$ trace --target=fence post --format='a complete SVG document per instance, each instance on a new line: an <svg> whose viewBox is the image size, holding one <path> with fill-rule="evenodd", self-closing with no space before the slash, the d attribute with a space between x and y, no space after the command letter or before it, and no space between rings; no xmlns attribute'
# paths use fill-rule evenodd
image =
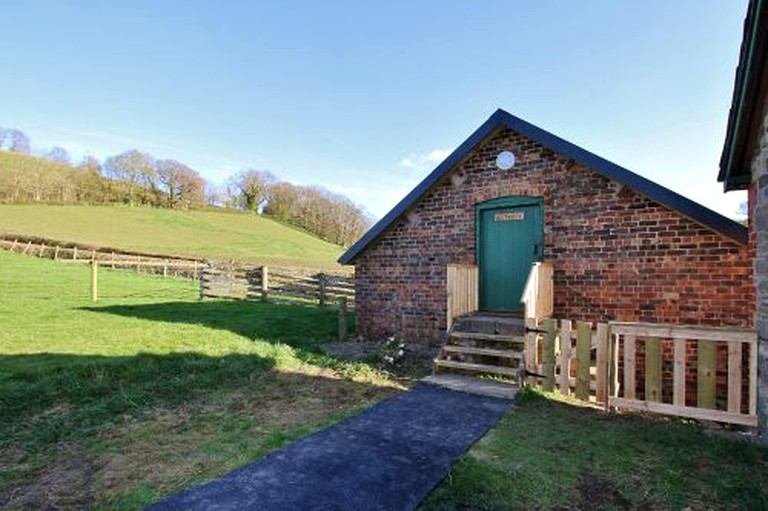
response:
<svg viewBox="0 0 768 511"><path fill-rule="evenodd" d="M56 245L54 251L54 260L57 261L58 261L59 252L60 248L58 245Z"/></svg>
<svg viewBox="0 0 768 511"><path fill-rule="evenodd" d="M165 279L168 275L168 259L164 260L163 272L163 276Z"/></svg>
<svg viewBox="0 0 768 511"><path fill-rule="evenodd" d="M193 278L196 280L198 277L198 263L195 259L193 267Z"/></svg>
<svg viewBox="0 0 768 511"><path fill-rule="evenodd" d="M23 251L23 254L27 254L27 253L30 248L32 244L31 240L30 242L29 240L26 246Z"/></svg>
<svg viewBox="0 0 768 511"><path fill-rule="evenodd" d="M261 302L267 302L269 296L268 271L268 267L265 265L261 267Z"/></svg>
<svg viewBox="0 0 768 511"><path fill-rule="evenodd" d="M553 319L548 319L543 321L545 332L543 339L542 353L543 371L545 378L542 386L544 391L553 392L555 385L555 348L556 330L557 322Z"/></svg>
<svg viewBox="0 0 768 511"><path fill-rule="evenodd" d="M18 242L18 239L14 239L14 241L11 247L10 251L13 252L15 251L16 246Z"/></svg>
<svg viewBox="0 0 768 511"><path fill-rule="evenodd" d="M660 338L650 337L645 340L645 400L649 402L662 402L662 344Z"/></svg>
<svg viewBox="0 0 768 511"><path fill-rule="evenodd" d="M94 258L91 262L91 300L95 302L98 301L98 261Z"/></svg>
<svg viewBox="0 0 768 511"><path fill-rule="evenodd" d="M609 355L610 361L609 376L610 380L609 393L609 399L612 397L618 397L620 388L619 371L619 336L610 332L610 323L608 326L608 337L610 340L610 351Z"/></svg>
<svg viewBox="0 0 768 511"><path fill-rule="evenodd" d="M525 318L525 338L524 349L525 369L533 373L538 373L537 360L537 342L538 332L536 331L538 328L537 321L533 318ZM528 384L534 386L538 384L538 379L533 376L528 376Z"/></svg>
<svg viewBox="0 0 768 511"><path fill-rule="evenodd" d="M324 273L319 273L318 276L319 290L318 294L319 302L319 307L325 307L326 303L326 282Z"/></svg>
<svg viewBox="0 0 768 511"><path fill-rule="evenodd" d="M609 372L610 357L609 354L609 344L608 325L599 321L597 324L596 367L596 401L603 404L607 407L608 398Z"/></svg>
<svg viewBox="0 0 768 511"><path fill-rule="evenodd" d="M560 367L560 381L559 385L561 394L566 395L570 395L570 371L572 346L571 335L572 326L570 320L561 320L560 325L560 351L559 355Z"/></svg>
<svg viewBox="0 0 768 511"><path fill-rule="evenodd" d="M343 297L339 297L339 315L338 319L339 335L339 341L344 343L347 339L347 297L341 296Z"/></svg>
<svg viewBox="0 0 768 511"><path fill-rule="evenodd" d="M697 407L715 409L716 393L716 364L717 360L715 343L711 341L699 341L697 349Z"/></svg>
<svg viewBox="0 0 768 511"><path fill-rule="evenodd" d="M47 246L43 243L40 248L38 255L38 257L43 258L45 254L46 247Z"/></svg>
<svg viewBox="0 0 768 511"><path fill-rule="evenodd" d="M72 258L74 262L75 261L77 260L77 254L78 248L76 244L73 248L73 254Z"/></svg>
<svg viewBox="0 0 768 511"><path fill-rule="evenodd" d="M591 326L591 322L578 322L577 327L577 376L575 390L575 394L577 398L585 401L589 400L590 384L590 370Z"/></svg>

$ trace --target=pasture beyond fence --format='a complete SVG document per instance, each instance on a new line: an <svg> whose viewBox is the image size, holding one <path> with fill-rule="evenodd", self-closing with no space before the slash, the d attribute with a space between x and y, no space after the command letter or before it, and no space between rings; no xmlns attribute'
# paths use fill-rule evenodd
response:
<svg viewBox="0 0 768 511"><path fill-rule="evenodd" d="M168 256L123 251L115 249L91 247L89 246L30 237L2 236L0 240L0 249L35 257L46 258L65 263L93 264L95 262L102 267L128 269L143 273L157 274L166 277L172 276L197 280L207 263L200 260Z"/></svg>
<svg viewBox="0 0 768 511"><path fill-rule="evenodd" d="M757 355L756 332L744 329L615 322L597 323L548 319L540 322L529 320L526 338L526 369L542 377L531 377L531 383L539 385L545 390L599 403L606 408L624 408L756 427Z"/></svg>

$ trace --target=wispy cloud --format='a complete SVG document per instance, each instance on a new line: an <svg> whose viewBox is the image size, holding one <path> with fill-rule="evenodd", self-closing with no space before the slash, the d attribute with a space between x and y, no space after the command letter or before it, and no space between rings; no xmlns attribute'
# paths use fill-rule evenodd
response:
<svg viewBox="0 0 768 511"><path fill-rule="evenodd" d="M85 130L75 128L58 126L55 130L60 133L83 140L94 141L113 146L122 146L142 149L146 150L155 149L173 149L173 147L155 143L151 141L138 139L110 133Z"/></svg>
<svg viewBox="0 0 768 511"><path fill-rule="evenodd" d="M412 153L402 158L399 163L401 167L412 170L421 171L430 169L443 160L449 155L451 151L446 149L435 149L425 153Z"/></svg>

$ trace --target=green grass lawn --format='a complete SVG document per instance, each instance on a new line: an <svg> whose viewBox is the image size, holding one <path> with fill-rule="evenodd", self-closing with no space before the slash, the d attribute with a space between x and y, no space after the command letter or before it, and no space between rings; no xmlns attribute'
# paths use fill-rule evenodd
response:
<svg viewBox="0 0 768 511"><path fill-rule="evenodd" d="M275 265L320 268L339 268L336 259L342 254L342 248L297 229L257 215L238 212L198 211L179 211L142 207L102 206L0 205L0 232L6 232L150 253L242 261Z"/></svg>
<svg viewBox="0 0 768 511"><path fill-rule="evenodd" d="M100 274L100 302L89 302L89 268L0 252L0 508L21 509L73 508L138 509L162 497L227 472L285 444L355 412L397 391L397 382L368 365L341 361L321 354L317 346L336 339L336 313L317 308L216 300L199 302L195 282L104 269ZM450 476L426 499L423 510L479 509L766 509L768 501L768 450L706 434L700 426L676 420L609 414L526 391L516 407L452 467Z"/></svg>
<svg viewBox="0 0 768 511"><path fill-rule="evenodd" d="M99 276L101 301L89 302L88 268L0 252L0 508L101 508L138 509L156 499L228 471L396 391L397 383L365 364L343 362L320 354L318 345L336 339L337 318L333 311L316 308L230 301L198 301L195 282L103 269Z"/></svg>
<svg viewBox="0 0 768 511"><path fill-rule="evenodd" d="M582 510L619 509L669 509L673 510L738 509L753 510L768 509L768 450L747 443L705 434L700 426L676 420L628 415L610 415L575 403L546 399L531 390L518 396L518 406L452 467L451 474L421 506L421 510L485 510L534 509Z"/></svg>

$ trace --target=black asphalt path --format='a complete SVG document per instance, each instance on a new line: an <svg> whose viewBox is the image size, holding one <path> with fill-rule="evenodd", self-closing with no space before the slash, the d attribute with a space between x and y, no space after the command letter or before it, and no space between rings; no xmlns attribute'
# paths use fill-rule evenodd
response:
<svg viewBox="0 0 768 511"><path fill-rule="evenodd" d="M160 501L148 509L157 510L413 510L449 472L451 462L458 458L512 407L512 401L464 393L422 383L409 391L383 401L364 412L304 438L215 480Z"/></svg>

